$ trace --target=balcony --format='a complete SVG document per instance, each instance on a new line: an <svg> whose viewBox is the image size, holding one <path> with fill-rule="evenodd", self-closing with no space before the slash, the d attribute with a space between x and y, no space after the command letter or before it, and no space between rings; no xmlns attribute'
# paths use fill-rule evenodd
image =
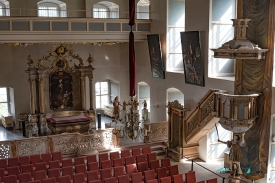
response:
<svg viewBox="0 0 275 183"><path fill-rule="evenodd" d="M108 42L112 43L117 42L128 42L129 36L130 27L128 24L129 20L125 18L126 19L107 19L83 18L41 17L0 17L0 43L16 44L17 43L47 43L52 42L75 43L89 43ZM147 34L151 34L151 22L153 21L146 19L148 20L136 20L136 25L132 28L135 35L135 41L143 41L147 40Z"/></svg>

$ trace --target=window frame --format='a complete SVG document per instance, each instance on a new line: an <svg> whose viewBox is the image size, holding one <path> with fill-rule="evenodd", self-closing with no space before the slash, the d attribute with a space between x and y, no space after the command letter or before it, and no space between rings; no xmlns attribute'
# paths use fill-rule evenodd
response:
<svg viewBox="0 0 275 183"><path fill-rule="evenodd" d="M216 24L218 26L223 25L228 26L228 25L232 26L230 30L234 32L233 22L229 19L224 21L222 20L213 20L213 0L210 1L209 26L209 45L208 62L208 77L213 78L217 78L234 81L235 77L236 68L235 66L236 60L234 59L228 59L227 61L219 59L214 58L214 53L210 49L214 47L213 45L215 44L213 37L213 28ZM219 62L220 61L225 62L224 65L227 63L232 62L232 66L233 72L216 72L214 68L217 62ZM237 0L233 0L235 1L235 16L232 18L237 18ZM223 46L221 45L227 41L222 42L222 40L220 44L218 47ZM230 38L228 39L234 39L232 38L234 37Z"/></svg>
<svg viewBox="0 0 275 183"><path fill-rule="evenodd" d="M92 14L93 18L119 18L119 5L116 4L110 1L101 1L99 2L98 2L94 4L93 3L92 10ZM100 10L95 11L95 8L99 9L101 7L105 7L107 11L98 11ZM106 15L105 16L99 15L99 14L103 13L106 12ZM94 15L97 13L97 16Z"/></svg>
<svg viewBox="0 0 275 183"><path fill-rule="evenodd" d="M9 1L5 0L0 0L0 5L2 5L2 9L1 7L0 9L2 13L2 15L0 13L0 16L6 16L10 16L10 10Z"/></svg>
<svg viewBox="0 0 275 183"><path fill-rule="evenodd" d="M148 0L139 0L139 3L138 1L136 8L137 6L137 10L136 15L137 19L150 19L150 1ZM148 12L140 12L140 8L143 7L148 7ZM145 16L147 17L142 17Z"/></svg>
<svg viewBox="0 0 275 183"><path fill-rule="evenodd" d="M40 17L67 17L66 3L59 1L47 0L43 0L37 3L37 16ZM56 13L57 16L49 16L49 11L52 11L48 9L54 7L56 7L57 8ZM43 11L47 11L47 16L41 16L40 13L41 10ZM43 7L43 8L47 7L47 9L39 9L41 8L39 7Z"/></svg>
<svg viewBox="0 0 275 183"><path fill-rule="evenodd" d="M6 113L10 113L10 95L8 87L0 87L1 88L5 88L6 90L6 94L7 100L5 102L1 102L0 100L0 104L6 104L7 108L6 111L1 111L0 109L0 114Z"/></svg>
<svg viewBox="0 0 275 183"><path fill-rule="evenodd" d="M174 38L180 42L179 44L181 48L180 32L185 31L185 9L183 14L184 16L184 22L181 26L177 24L171 24L169 23L170 7L170 2L183 2L185 8L185 0L168 0L167 3L167 28L166 32L167 32L166 40L167 44L166 51L167 52L166 57L166 72L179 73L184 73L184 67L182 55L182 50L177 50L177 48L174 50L170 50L170 45L174 45L172 41L169 40L170 37ZM177 60L178 59L174 60L173 57L176 56L175 58L179 58L179 67L172 67L176 64ZM171 33L174 32L171 30L176 30L175 33ZM178 31L178 35L177 33Z"/></svg>

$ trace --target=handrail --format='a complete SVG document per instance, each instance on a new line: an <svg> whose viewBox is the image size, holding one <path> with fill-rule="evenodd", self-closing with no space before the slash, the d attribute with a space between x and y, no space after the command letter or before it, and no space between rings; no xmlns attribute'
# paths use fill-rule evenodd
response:
<svg viewBox="0 0 275 183"><path fill-rule="evenodd" d="M166 155L167 156L169 151L171 151L175 153L180 156L181 160L183 158L185 158L192 161L191 167L191 171L193 171L193 169L194 163L199 166L208 171L223 179L223 183L225 183L226 178L228 180L239 180L241 179L234 178L230 178L222 176L205 167L192 159L191 159L176 151L167 147L166 150L167 150ZM247 180L241 180L244 182L250 183L246 181ZM251 179L252 183L254 183L254 182L253 178L252 181Z"/></svg>
<svg viewBox="0 0 275 183"><path fill-rule="evenodd" d="M216 92L223 93L228 93L227 91L216 89L210 89L198 103L196 107L184 118L185 139L188 144L190 141L197 133L199 131L204 127L206 126L209 121L210 120L214 117L214 113L216 109L215 98L215 94Z"/></svg>

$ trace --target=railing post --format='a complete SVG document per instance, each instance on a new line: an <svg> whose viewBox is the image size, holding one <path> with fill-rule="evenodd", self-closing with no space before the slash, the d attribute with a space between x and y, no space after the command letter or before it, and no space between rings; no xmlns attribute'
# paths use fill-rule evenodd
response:
<svg viewBox="0 0 275 183"><path fill-rule="evenodd" d="M192 172L193 170L193 161L192 159L191 170Z"/></svg>

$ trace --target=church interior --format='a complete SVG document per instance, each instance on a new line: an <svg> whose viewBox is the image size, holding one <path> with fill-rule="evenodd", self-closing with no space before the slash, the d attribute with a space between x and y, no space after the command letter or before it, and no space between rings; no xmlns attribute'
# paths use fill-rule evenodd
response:
<svg viewBox="0 0 275 183"><path fill-rule="evenodd" d="M271 0L114 0L107 1L92 0L0 0L0 151L0 183L25 182L52 183L56 182L131 183L147 182L149 183L242 182L275 183L275 101L273 97L275 82L273 74L274 48L275 2ZM26 166L33 166L31 172L25 170ZM119 167L123 167L121 173L117 173ZM97 178L91 178L94 171Z"/></svg>

